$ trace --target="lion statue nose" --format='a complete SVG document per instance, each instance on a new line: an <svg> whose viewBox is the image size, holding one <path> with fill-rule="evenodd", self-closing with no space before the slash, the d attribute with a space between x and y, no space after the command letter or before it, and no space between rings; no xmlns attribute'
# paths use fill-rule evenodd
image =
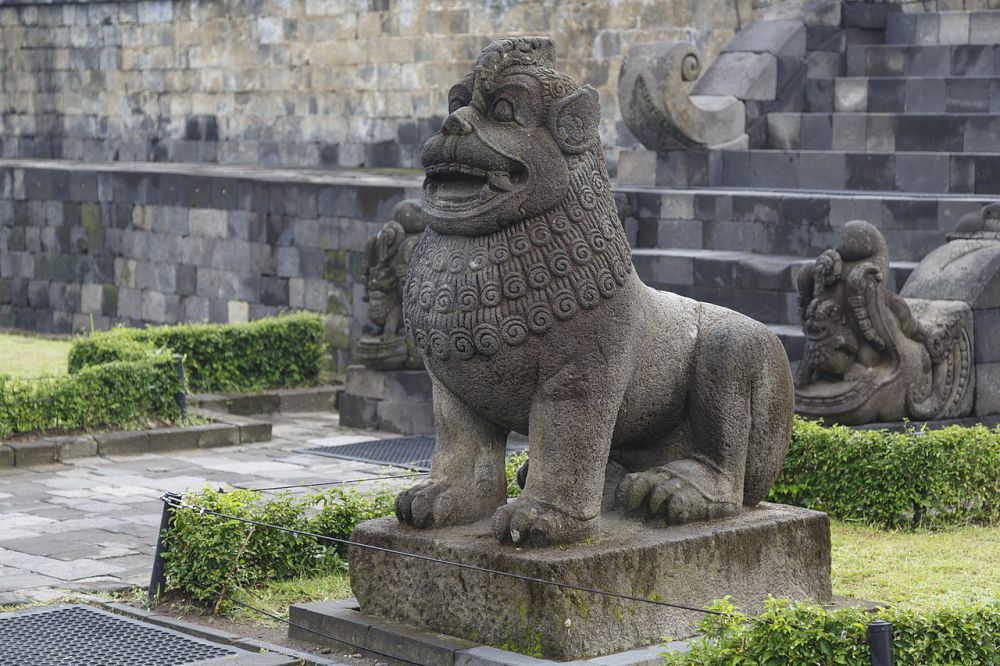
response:
<svg viewBox="0 0 1000 666"><path fill-rule="evenodd" d="M447 135L466 135L471 133L473 129L472 123L468 117L471 112L470 107L462 107L449 115L445 120L442 127L442 132Z"/></svg>

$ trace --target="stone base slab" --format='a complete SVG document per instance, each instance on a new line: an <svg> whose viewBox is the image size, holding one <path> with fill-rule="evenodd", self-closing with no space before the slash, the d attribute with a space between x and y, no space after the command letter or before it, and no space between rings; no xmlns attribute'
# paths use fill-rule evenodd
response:
<svg viewBox="0 0 1000 666"><path fill-rule="evenodd" d="M726 595L743 611L757 613L768 596L825 602L831 599L829 518L824 514L794 507L764 503L733 518L714 522L666 528L605 514L599 535L589 542L571 546L534 549L500 545L491 535L489 519L467 526L422 530L400 525L393 516L359 524L352 537L355 542L536 578L701 608ZM573 590L352 546L349 553L352 588L364 614L522 653L563 660L613 654L695 634L703 613Z"/></svg>
<svg viewBox="0 0 1000 666"><path fill-rule="evenodd" d="M356 365L348 367L344 391L338 404L341 426L398 433L408 435L434 433L431 379L426 371L384 371Z"/></svg>
<svg viewBox="0 0 1000 666"><path fill-rule="evenodd" d="M361 613L355 598L341 601L297 604L290 607L289 638L326 646L348 653L361 653L384 663L410 666L415 662L431 666L551 666L560 662L528 656L515 652L459 639L402 624L390 622ZM658 644L579 662L596 666L661 666L664 652L687 652L690 645L682 640L664 644Z"/></svg>

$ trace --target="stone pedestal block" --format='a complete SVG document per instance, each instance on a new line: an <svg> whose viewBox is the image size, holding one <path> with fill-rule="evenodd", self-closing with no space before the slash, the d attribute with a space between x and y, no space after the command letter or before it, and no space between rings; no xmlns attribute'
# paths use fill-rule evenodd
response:
<svg viewBox="0 0 1000 666"><path fill-rule="evenodd" d="M1000 383L1000 344L995 333L1000 317L1000 239L985 232L981 234L956 232L952 235L954 239L933 251L923 259L908 279L901 293L910 303L914 298L959 301L969 305L974 326L975 401L972 414L982 417L1000 413L1000 393L996 390Z"/></svg>
<svg viewBox="0 0 1000 666"><path fill-rule="evenodd" d="M701 608L727 594L743 611L758 612L768 595L803 600L829 601L831 597L829 520L825 514L800 508L764 503L733 518L715 522L665 528L606 514L600 532L591 542L572 546L532 549L498 545L491 532L489 520L466 526L419 530L399 524L393 517L360 523L352 536L355 542L536 578ZM352 587L363 613L511 650L562 660L610 654L694 634L702 613L568 589L352 546L349 553Z"/></svg>
<svg viewBox="0 0 1000 666"><path fill-rule="evenodd" d="M434 433L431 380L426 371L387 371L371 369L360 365L348 367L344 394L340 397L339 409L341 425L351 427L399 433L406 435Z"/></svg>

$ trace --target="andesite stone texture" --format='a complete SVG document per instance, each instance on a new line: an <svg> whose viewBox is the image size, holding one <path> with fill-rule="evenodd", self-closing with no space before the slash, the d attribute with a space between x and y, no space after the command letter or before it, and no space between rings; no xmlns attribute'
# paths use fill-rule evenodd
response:
<svg viewBox="0 0 1000 666"><path fill-rule="evenodd" d="M545 4L475 0L411 0L402 5L384 0L277 2L80 2L20 0L0 3L0 58L5 65L0 104L5 113L0 133L0 155L8 157L138 161L210 162L278 165L350 167L418 166L421 145L442 121L446 88L460 70L466 69L498 30L551 32L567 45L567 66L575 76L589 78L613 107L623 46L654 40L690 40L711 60L740 27L757 18L808 14L814 0L675 0L662 6L628 0L602 0ZM628 138L617 118L609 118L600 129L609 152ZM836 24L840 2L824 1L837 11L815 19ZM122 99L130 99L123 114Z"/></svg>
<svg viewBox="0 0 1000 666"><path fill-rule="evenodd" d="M431 379L425 370L396 370L388 371L369 368L361 365L352 365L347 368L344 390L339 399L338 408L341 424L348 427L399 433L405 435L434 433Z"/></svg>
<svg viewBox="0 0 1000 666"><path fill-rule="evenodd" d="M326 314L326 339L334 368L342 372L352 360L351 341L361 334L368 310L362 294L365 243L380 230L395 205L417 194L420 181L405 173L389 177L370 173L267 169L211 165L127 164L0 160L0 327L18 327L42 332L69 333L121 324L131 326L201 322L229 323L303 309ZM45 245L24 240L52 235ZM65 185L72 181L88 186L74 189ZM5 182L22 183L19 188L1 186Z"/></svg>
<svg viewBox="0 0 1000 666"><path fill-rule="evenodd" d="M761 324L729 310L651 289L637 279L600 149L598 93L554 69L554 41L540 36L499 39L484 50L474 69L451 88L448 119L422 150L426 176L423 205L429 226L413 256L404 297L404 321L432 377L437 444L430 479L398 495L396 509L399 521L423 528L466 523L493 516L494 535L502 541L533 545L581 541L598 530L602 498L608 494L628 514L655 518L671 525L729 517L762 501L780 468L789 442L793 396L787 357L778 338ZM532 461L524 493L512 503L505 503L504 452L511 431L528 435Z"/></svg>
<svg viewBox="0 0 1000 666"><path fill-rule="evenodd" d="M959 300L928 300L906 299L894 293L886 284L889 274L888 246L880 232L871 224L858 220L846 224L836 249L827 250L816 261L805 266L796 276L801 320L807 341L796 381L796 404L799 413L845 424L856 424L901 420L934 420L963 417L972 411L975 386L973 316L969 305Z"/></svg>
<svg viewBox="0 0 1000 666"><path fill-rule="evenodd" d="M592 540L584 544L529 550L495 544L489 522L424 531L399 526L392 517L359 524L351 538L356 542L514 574L700 608L727 594L744 612L759 612L768 595L800 600L831 600L829 520L825 514L795 507L763 503L724 520L662 529L609 514ZM464 569L354 546L349 551L352 588L364 613L503 648L558 659L576 659L617 652L694 634L704 614L636 601L631 601Z"/></svg>

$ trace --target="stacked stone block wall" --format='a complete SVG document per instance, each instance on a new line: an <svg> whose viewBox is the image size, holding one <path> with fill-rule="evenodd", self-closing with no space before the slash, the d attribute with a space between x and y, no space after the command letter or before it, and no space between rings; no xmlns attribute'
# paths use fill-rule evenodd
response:
<svg viewBox="0 0 1000 666"><path fill-rule="evenodd" d="M10 158L246 163L355 167L416 166L422 142L438 127L447 108L447 89L467 71L481 49L496 37L517 32L555 35L561 68L599 89L602 100L602 134L607 146L634 143L620 121L616 93L620 63L632 44L652 40L693 40L709 64L738 29L755 19L795 15L814 5L833 6L825 15L839 21L839 3L828 0L596 0L584 3L553 0L163 0L117 1L15 0L0 7L0 155Z"/></svg>
<svg viewBox="0 0 1000 666"><path fill-rule="evenodd" d="M415 180L383 181L288 174L211 166L195 172L144 165L126 169L93 168L65 163L0 162L0 326L63 334L121 323L132 326L186 322L240 322L290 310L309 310L328 314L328 341L334 349L337 368L349 361L350 335L358 333L366 311L359 279L363 244L388 218L390 208L407 196L420 195Z"/></svg>

